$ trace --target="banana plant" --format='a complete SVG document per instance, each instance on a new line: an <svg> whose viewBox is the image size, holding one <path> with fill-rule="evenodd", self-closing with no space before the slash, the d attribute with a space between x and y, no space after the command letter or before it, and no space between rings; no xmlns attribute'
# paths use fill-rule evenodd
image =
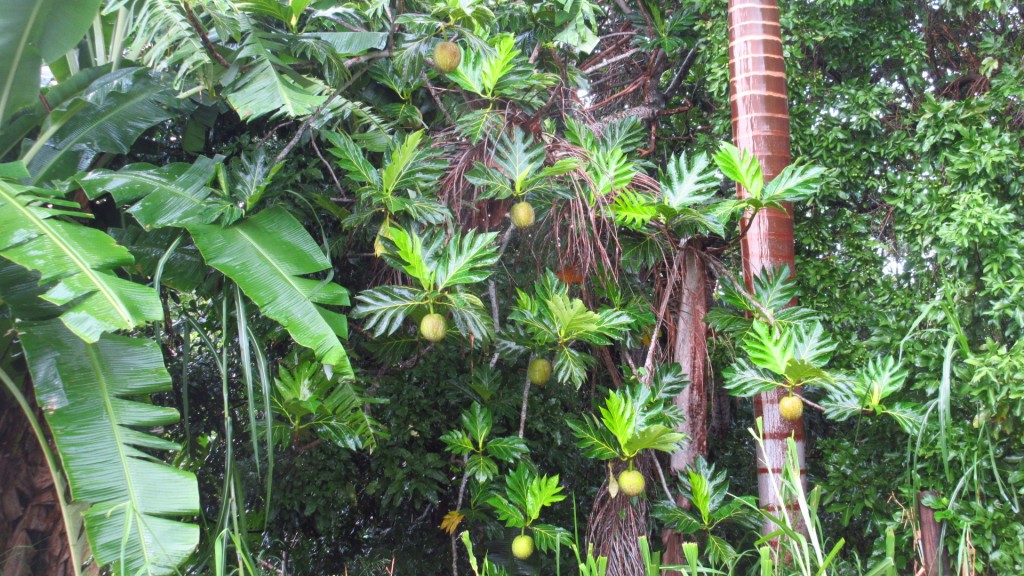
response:
<svg viewBox="0 0 1024 576"><path fill-rule="evenodd" d="M635 375L631 378L632 382L617 390L610 390L598 412L600 416L585 413L580 419L569 419L568 424L577 438L577 444L587 457L602 460L618 460L628 463L629 469L633 470L633 460L643 450L649 449L672 453L679 448L679 443L686 439L685 435L675 431L675 425L682 421L683 416L672 400L688 385L678 364L669 364L661 367L654 373L650 387L642 384ZM611 483L615 492L618 488L612 476Z"/></svg>
<svg viewBox="0 0 1024 576"><path fill-rule="evenodd" d="M164 317L156 289L127 279L122 270L135 264L130 252L101 231L78 223L91 217L61 191L42 187L86 168L104 153L124 153L149 128L194 107L190 101L178 98L159 76L141 68L95 67L63 75L61 84L40 90L40 66L63 57L98 19L99 1L64 3L48 0L36 0L12 4L1 19L0 50L4 81L0 88L0 154L21 148L18 161L0 166L0 257L34 276L34 286L20 285L17 274L0 277L0 301L10 309L36 393L59 451L61 466L52 473L67 476L72 503L64 507L75 573L80 573L81 548L72 536L80 531L75 518L83 518L94 562L116 574L172 574L191 555L199 540L199 526L185 519L200 512L196 476L162 463L155 456L178 447L150 431L176 422L177 411L153 405L150 394L170 391L170 380L157 344L143 338L111 335L115 331L137 331Z"/></svg>
<svg viewBox="0 0 1024 576"><path fill-rule="evenodd" d="M272 207L245 218L237 208L227 179L217 165L217 159L200 157L193 164L175 163L160 167L143 164L130 165L117 171L98 170L79 177L77 181L92 199L109 192L116 204L130 206L127 210L144 229L181 228L187 230L206 263L231 278L265 315L284 326L296 342L315 351L318 359L346 376L352 376L350 362L341 340L347 337L347 318L326 306L349 305L348 290L333 282L301 277L330 269L330 261L301 223L284 208ZM221 186L211 186L215 179Z"/></svg>
<svg viewBox="0 0 1024 576"><path fill-rule="evenodd" d="M466 288L487 279L492 273L491 267L499 258L494 233L478 234L472 230L463 235L456 232L450 239L438 231L426 232L422 237L411 231L393 227L387 229L384 258L393 267L407 274L418 286L385 285L361 292L356 298L357 304L351 314L357 318L368 318L365 328L378 336L394 334L408 316L426 314L425 319L444 312L450 314L460 332L479 341L485 341L493 337L493 324L485 311L481 299ZM442 338L447 328L442 315L439 333ZM426 330L421 330L427 338L433 340L437 333Z"/></svg>
<svg viewBox="0 0 1024 576"><path fill-rule="evenodd" d="M594 363L594 357L572 347L577 343L585 343L598 346L609 345L622 338L635 319L624 311L613 308L603 308L596 312L589 310L581 300L568 296L568 286L557 278L549 269L539 282L535 282L533 296L519 289L517 303L508 317L515 324L503 333L504 338L503 345L510 348L528 348L541 355L545 355L553 351L555 355L554 373L559 383L570 383L579 388L585 380L587 368Z"/></svg>
<svg viewBox="0 0 1024 576"><path fill-rule="evenodd" d="M0 201L0 256L41 274L39 282L51 288L41 297L54 304L67 306L60 315L61 321L78 336L90 342L96 342L105 332L141 327L164 316L156 290L118 277L114 270L135 261L127 249L118 245L106 234L64 218L84 218L88 216L79 211L77 203L63 199L62 195L52 190L23 186L9 178L28 178L28 172L21 162L0 166Z"/></svg>
<svg viewBox="0 0 1024 576"><path fill-rule="evenodd" d="M138 336L164 316L157 290L180 249L191 253L192 284L209 271L197 255L235 281L260 307L341 376L352 375L341 340L346 335L346 318L325 306L348 304L346 291L326 278L301 278L331 268L327 256L294 217L278 207L250 216L268 182L262 181L240 206L219 157L163 166L133 165L115 172L94 169L131 150L142 134L159 124L191 115L198 105L191 96L222 81L228 99L244 117L304 115L327 104L320 98L324 83L295 75L282 41L294 40L295 55L315 45L353 54L384 46L386 33L343 33L321 38L256 33L232 12L222 12L213 42L226 42L208 49L197 41L195 27L208 26L215 4L204 4L196 22L187 21L180 2L114 0L99 14L100 1L29 0L10 4L0 20L0 154L19 161L0 167L0 271L17 265L21 274L0 274L0 303L11 313L41 406L53 431L76 510L82 509L95 564L115 574L172 574L190 556L199 538L198 525L181 520L199 512L196 477L160 463L159 457L176 446L150 432L177 420L176 411L154 406L149 394L169 391L169 380L157 343ZM107 234L78 222L91 217L67 197L76 182L94 199L109 192L149 234L134 226ZM39 70L47 63L60 83L40 88ZM331 110L358 110L338 96ZM305 6L298 0L291 4L292 26ZM140 261L132 255L158 252L157 263ZM35 290L27 290L19 278L34 274ZM226 56L235 60L219 67L211 60ZM179 74L172 85L166 71L176 68ZM123 66L121 62L141 62L150 68ZM152 286L138 280L139 274L155 279ZM116 331L131 332L132 338L110 334ZM201 74L200 87L189 83Z"/></svg>
<svg viewBox="0 0 1024 576"><path fill-rule="evenodd" d="M533 541L543 553L571 543L570 533L563 528L551 525L535 523L539 518L543 508L548 507L565 499L558 475L550 476L539 476L529 470L526 464L520 463L514 471L505 477L505 486L503 492L491 496L487 501L496 511L499 520L505 522L507 527L520 529L520 538L531 538L529 548L532 553Z"/></svg>
<svg viewBox="0 0 1024 576"><path fill-rule="evenodd" d="M4 4L4 16L0 21L0 52L4 57L0 59L0 129L4 128L16 113L38 101L41 69L43 64L57 60L76 45L93 22L100 6L100 0L90 0L69 4L60 0L35 0Z"/></svg>
<svg viewBox="0 0 1024 576"><path fill-rule="evenodd" d="M109 192L116 205L128 205L127 211L146 230L168 227L183 227L195 224L232 224L242 215L232 198L223 190L210 184L218 175L222 158L199 157L192 163L171 163L159 167L146 163L131 164L118 170L97 169L77 176L75 180L89 198L95 200Z"/></svg>
<svg viewBox="0 0 1024 576"><path fill-rule="evenodd" d="M171 391L171 379L164 366L161 351L153 340L106 335L94 342L85 342L59 322L52 320L19 326L22 343L36 387L36 395L54 435L75 501L89 504L84 516L91 549L99 565L112 565L115 574L174 574L178 565L191 555L199 540L199 526L180 519L199 513L198 485L193 474L154 460L147 450L176 450L178 445L145 431L177 422L178 411L149 403L148 394Z"/></svg>
<svg viewBox="0 0 1024 576"><path fill-rule="evenodd" d="M50 111L42 120L39 135L26 148L20 159L28 167L33 185L43 185L69 177L93 164L94 160L103 153L126 154L136 140L147 130L167 120L189 112L196 107L190 100L177 98L174 90L155 73L144 68L121 68L96 79L80 93Z"/></svg>
<svg viewBox="0 0 1024 576"><path fill-rule="evenodd" d="M675 531L688 535L699 535L711 564L730 569L738 559L738 553L725 539L713 533L721 526L734 525L753 532L759 527L759 518L754 512L757 503L754 497L733 497L728 495L729 483L725 470L716 472L714 465L707 464L703 457L698 457L691 467L679 478L680 492L692 505L691 509L684 508L669 500L661 501L654 506L653 515Z"/></svg>

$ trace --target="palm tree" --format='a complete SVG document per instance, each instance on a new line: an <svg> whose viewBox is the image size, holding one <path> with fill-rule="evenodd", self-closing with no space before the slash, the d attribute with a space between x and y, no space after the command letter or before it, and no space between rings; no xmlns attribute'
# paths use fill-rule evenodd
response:
<svg viewBox="0 0 1024 576"><path fill-rule="evenodd" d="M750 152L760 162L766 182L778 175L790 162L790 133L785 68L778 6L776 0L730 0L728 9L730 93L734 142L737 147ZM744 279L748 289L752 288L752 276L765 269L774 269L785 266L794 273L794 236L791 209L784 210L766 209L741 224L744 235L741 245ZM785 463L787 438L794 436L798 449L801 474L804 469L804 426L802 418L792 423L782 418L778 409L779 400L787 392L781 388L755 396L755 415L763 419L766 457L758 455L757 472L760 506L769 513L777 511L782 504L778 502L770 483L772 475L777 478ZM739 197L746 197L745 190L738 188Z"/></svg>
<svg viewBox="0 0 1024 576"><path fill-rule="evenodd" d="M690 384L675 398L674 403L685 416L685 421L676 428L689 439L681 449L671 454L670 465L673 475L685 477L686 471L701 457L707 457L707 424L708 408L706 391L707 347L705 317L708 311L709 289L708 271L700 253L700 247L691 241L677 256L680 266L680 277L676 286L678 293L678 304L675 317L675 337L672 343L672 360L679 364ZM681 564L685 561L681 554L684 536L675 530L665 529L662 534L666 564ZM686 506L690 505L681 493L676 494L677 503Z"/></svg>

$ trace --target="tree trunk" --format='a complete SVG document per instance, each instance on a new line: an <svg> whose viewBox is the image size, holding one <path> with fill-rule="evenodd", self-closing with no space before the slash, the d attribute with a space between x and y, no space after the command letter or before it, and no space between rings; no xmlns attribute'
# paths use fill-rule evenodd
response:
<svg viewBox="0 0 1024 576"><path fill-rule="evenodd" d="M936 521L934 510L922 504L927 496L937 497L938 493L934 491L925 491L918 494L917 511L920 528L921 549L920 553L925 576L946 576L950 574L949 559L943 543L943 529L942 522Z"/></svg>
<svg viewBox="0 0 1024 576"><path fill-rule="evenodd" d="M61 511L51 474L38 441L17 402L0 385L0 574L7 576L30 576L34 575L69 576L74 574ZM30 392L26 397L33 398Z"/></svg>
<svg viewBox="0 0 1024 576"><path fill-rule="evenodd" d="M690 383L674 402L687 419L676 428L690 438L682 450L671 454L671 471L674 476L681 474L700 456L707 456L707 399L706 382L707 350L705 318L708 307L708 278L706 268L699 254L699 246L688 243L679 257L683 258L679 292L678 313L676 317L673 351L673 360L679 364ZM681 545L683 541L682 534L666 529L662 535L665 564L683 564ZM689 501L677 494L677 504L689 507Z"/></svg>
<svg viewBox="0 0 1024 576"><path fill-rule="evenodd" d="M735 146L752 153L761 164L766 183L771 180L790 162L790 136L785 68L778 7L775 0L729 0L729 62L733 134ZM763 418L767 457L758 454L757 471L760 506L770 513L777 513L782 505L776 498L769 472L777 479L785 463L787 438L794 435L798 450L801 474L804 474L804 421L790 422L780 417L777 404L786 391L777 389L754 398L755 415ZM752 285L752 277L760 271L786 266L795 274L792 211L788 205L785 210L764 210L743 224L749 227L741 244L744 280L749 290ZM742 198L747 193L739 188L738 193ZM771 523L766 523L765 531L772 530Z"/></svg>
<svg viewBox="0 0 1024 576"><path fill-rule="evenodd" d="M606 576L646 576L647 572L643 562L638 538L648 535L648 517L650 501L646 498L630 498L621 493L613 498L609 491L607 472L604 481L595 498L587 524L586 546L594 545L594 556L603 556L608 559ZM634 460L634 464L648 481L648 495L655 491L651 480L656 477L655 466L661 466L654 455L647 451ZM613 461L613 474L617 476L627 467L623 462Z"/></svg>

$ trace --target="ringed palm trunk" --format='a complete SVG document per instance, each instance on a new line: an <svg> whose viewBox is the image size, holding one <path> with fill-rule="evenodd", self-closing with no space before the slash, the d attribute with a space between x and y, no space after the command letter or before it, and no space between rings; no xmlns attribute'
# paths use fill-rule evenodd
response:
<svg viewBox="0 0 1024 576"><path fill-rule="evenodd" d="M770 181L790 163L790 135L785 66L777 0L730 0L728 11L730 92L734 145L752 153L761 164L766 183ZM781 507L771 483L772 477L777 480L785 463L787 438L794 435L802 474L804 474L804 420L790 422L780 417L777 405L786 392L778 389L754 397L755 416L763 417L766 455L757 454L757 472L760 506L770 513L777 513ZM785 210L764 210L743 224L749 227L741 245L744 279L748 289L752 288L752 277L760 271L785 266L795 274L792 210L788 205ZM747 193L740 188L737 193L742 197ZM765 531L772 529L769 522Z"/></svg>

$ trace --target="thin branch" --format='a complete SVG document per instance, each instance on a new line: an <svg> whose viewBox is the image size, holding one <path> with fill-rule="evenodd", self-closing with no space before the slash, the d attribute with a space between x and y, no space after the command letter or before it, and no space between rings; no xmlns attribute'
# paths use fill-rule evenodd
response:
<svg viewBox="0 0 1024 576"><path fill-rule="evenodd" d="M368 32L367 30L354 25L342 19L336 17L325 11L317 13L317 16L321 17L354 32Z"/></svg>
<svg viewBox="0 0 1024 576"><path fill-rule="evenodd" d="M264 569L273 571L274 574L285 575L283 569L277 567L268 561L264 559L260 559L259 562Z"/></svg>
<svg viewBox="0 0 1024 576"><path fill-rule="evenodd" d="M690 69L693 65L699 44L699 43L692 47L684 59L679 69L664 92L664 97L667 102L682 83L688 75Z"/></svg>
<svg viewBox="0 0 1024 576"><path fill-rule="evenodd" d="M665 116L679 114L688 111L692 109L692 105L688 103L683 106L659 111L657 114L659 116Z"/></svg>
<svg viewBox="0 0 1024 576"><path fill-rule="evenodd" d="M621 388L623 384L619 371L612 358L610 350L605 346L593 346L595 353L594 355L598 357L606 369L607 369L612 380L613 386L616 388Z"/></svg>
<svg viewBox="0 0 1024 576"><path fill-rule="evenodd" d="M345 191L329 162L327 162L316 143L316 138L311 138L310 142L316 154L325 167L328 171L340 195L344 195ZM336 200L333 197L332 200Z"/></svg>
<svg viewBox="0 0 1024 576"><path fill-rule="evenodd" d="M317 117L326 109L331 102L365 73L366 69L365 67L355 74L354 74L326 100L318 107L316 111L307 118L302 124L294 136L275 158L273 166L280 164L297 144L306 131Z"/></svg>
<svg viewBox="0 0 1024 576"><path fill-rule="evenodd" d="M539 42L535 44L535 45L530 57L528 61L531 65L535 63L539 55L542 44L543 43Z"/></svg>
<svg viewBox="0 0 1024 576"><path fill-rule="evenodd" d="M662 487L665 492L667 499L671 501L675 500L669 488L661 466L656 456L652 455L653 464L659 478Z"/></svg>
<svg viewBox="0 0 1024 576"><path fill-rule="evenodd" d="M519 430L518 431L518 437L523 438L524 436L527 412L528 400L531 382L528 376L525 380L522 405L521 409Z"/></svg>
<svg viewBox="0 0 1024 576"><path fill-rule="evenodd" d="M340 94L340 90L333 94L322 104L318 108L318 109L305 120L285 147L279 153L275 158L273 164L275 166L283 162L290 152L298 143L301 138L312 123L323 111L331 101Z"/></svg>
<svg viewBox="0 0 1024 576"><path fill-rule="evenodd" d="M306 444L293 446L295 450L301 453L306 452L315 448L323 443L324 439L322 437L314 440Z"/></svg>
<svg viewBox="0 0 1024 576"><path fill-rule="evenodd" d="M358 56L351 57L343 62L343 66L346 68L359 64L375 60L384 57L388 57L392 55L392 50L389 48L382 51L375 52Z"/></svg>
<svg viewBox="0 0 1024 576"><path fill-rule="evenodd" d="M456 124L445 106L437 94L437 89L430 81L425 72L422 74L422 78L428 90L428 91L435 103L441 111L447 121L451 125Z"/></svg>
<svg viewBox="0 0 1024 576"><path fill-rule="evenodd" d="M383 366L376 374L377 380L386 375L408 370L416 366L421 359L434 348L434 344L432 343L423 347L412 357L391 367ZM359 332L368 335L363 329L359 328L354 325L349 325Z"/></svg>
<svg viewBox="0 0 1024 576"><path fill-rule="evenodd" d="M395 30L395 24L392 15L390 4L385 4L384 9L386 15L391 22L388 33L384 50L350 58L343 63L344 67L348 69L355 65L371 61L377 59L391 56L393 52L393 46ZM363 31L356 28L357 31Z"/></svg>
<svg viewBox="0 0 1024 576"><path fill-rule="evenodd" d="M468 454L464 455L462 464L465 470L461 481L456 504L456 511L461 509L469 476L468 465ZM458 576L458 550L455 532L452 532L451 536L452 562L452 576Z"/></svg>
<svg viewBox="0 0 1024 576"><path fill-rule="evenodd" d="M311 115L305 120L295 135L275 159L274 166L283 161L295 146L312 123L327 107L333 100L339 96L364 74L368 68L364 67L354 74L341 86ZM392 24L389 30L385 50L376 53L348 59L344 64L346 68L356 64L374 59L391 55L395 30L395 26L392 18ZM387 16L391 18L390 6L385 6Z"/></svg>
<svg viewBox="0 0 1024 576"><path fill-rule="evenodd" d="M214 45L210 40L206 31L203 27L200 21L191 8L188 1L183 1L182 5L186 18L199 37L204 47L210 56L219 63L222 67L230 68L231 64L218 53Z"/></svg>
<svg viewBox="0 0 1024 576"><path fill-rule="evenodd" d="M745 299L772 325L775 323L774 316L770 311L765 308L748 292L744 283L740 283L730 271L716 259L707 256L702 254L702 259L719 274L723 274L730 279L730 280Z"/></svg>
<svg viewBox="0 0 1024 576"><path fill-rule="evenodd" d="M741 218L740 223L740 231L739 235L724 246L712 248L708 248L707 252L715 254L724 252L733 247L744 239L752 227L753 220L757 215L761 208L754 209L750 216Z"/></svg>
<svg viewBox="0 0 1024 576"><path fill-rule="evenodd" d="M641 50L639 48L635 48L612 58L606 59L590 67L582 69L581 71L589 73L600 69L627 58Z"/></svg>
<svg viewBox="0 0 1024 576"><path fill-rule="evenodd" d="M793 395L800 399L801 401L810 406L823 412L826 411L824 407L808 399L800 393L794 392L793 391ZM873 412L870 410L866 409L862 409L863 412Z"/></svg>
<svg viewBox="0 0 1024 576"><path fill-rule="evenodd" d="M591 106L586 109L587 112L599 109L619 98L630 93L643 86L645 82L643 78L634 80L628 87L617 93L612 95L598 103Z"/></svg>
<svg viewBox="0 0 1024 576"><path fill-rule="evenodd" d="M494 328L496 333L499 328L499 318L497 302L496 286L492 278L489 283L489 287L488 292L491 300L492 308L492 318L494 322ZM500 258L506 250L512 235L512 233L515 228L514 224L510 224L502 236L497 256ZM500 352L495 351L489 363L490 368L494 368L496 365L500 356Z"/></svg>

